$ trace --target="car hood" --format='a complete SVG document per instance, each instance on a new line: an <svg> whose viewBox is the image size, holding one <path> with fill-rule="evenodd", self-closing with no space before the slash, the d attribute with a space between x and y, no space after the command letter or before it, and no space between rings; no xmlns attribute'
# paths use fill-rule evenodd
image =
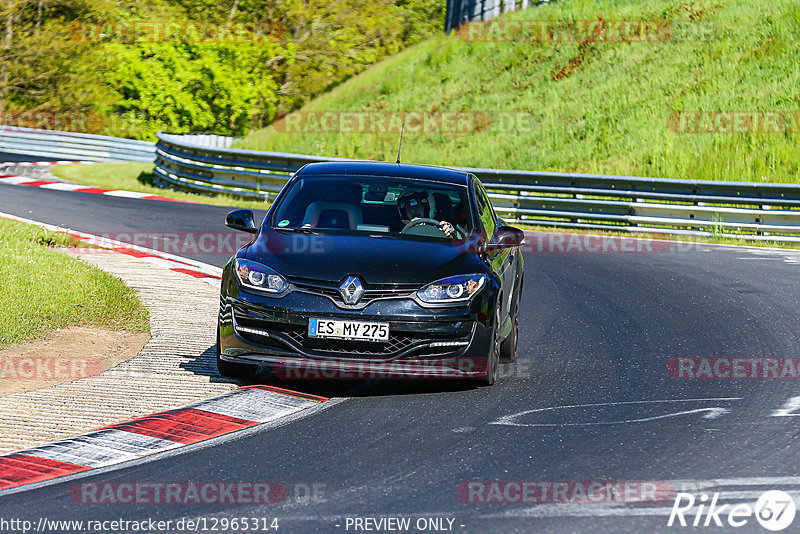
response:
<svg viewBox="0 0 800 534"><path fill-rule="evenodd" d="M464 241L433 240L422 238L402 238L391 236L350 235L263 230L247 251L246 258L269 266L288 278L301 278L337 282L349 275L359 275L367 284L425 284L447 276L480 272L485 272L486 267L475 252L477 237L472 237Z"/></svg>

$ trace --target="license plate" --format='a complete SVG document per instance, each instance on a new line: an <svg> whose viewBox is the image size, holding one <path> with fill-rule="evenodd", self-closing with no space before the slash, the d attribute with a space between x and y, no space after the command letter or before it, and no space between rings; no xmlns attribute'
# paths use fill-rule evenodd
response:
<svg viewBox="0 0 800 534"><path fill-rule="evenodd" d="M385 323L366 322L360 321L338 320L311 318L309 321L308 336L312 338L328 338L348 340L386 342L389 338L389 325Z"/></svg>

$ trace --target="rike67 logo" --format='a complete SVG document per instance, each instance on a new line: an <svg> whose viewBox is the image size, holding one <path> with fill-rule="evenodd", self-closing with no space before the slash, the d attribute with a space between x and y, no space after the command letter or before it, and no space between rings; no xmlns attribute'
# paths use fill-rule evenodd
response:
<svg viewBox="0 0 800 534"><path fill-rule="evenodd" d="M796 506L792 496L781 490L771 490L765 492L759 497L754 506L748 503L726 504L718 504L722 493L714 493L710 500L708 495L703 494L698 498L689 493L677 493L673 505L667 526L690 526L694 527L703 526L732 527L736 528L744 526L751 522L753 518L764 528L771 531L782 531L792 524L796 513Z"/></svg>

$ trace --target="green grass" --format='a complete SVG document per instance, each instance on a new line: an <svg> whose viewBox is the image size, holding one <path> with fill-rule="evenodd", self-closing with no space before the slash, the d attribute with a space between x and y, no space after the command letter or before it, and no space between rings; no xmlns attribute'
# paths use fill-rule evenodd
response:
<svg viewBox="0 0 800 534"><path fill-rule="evenodd" d="M55 176L71 182L108 189L117 189L145 193L206 204L257 209L266 209L269 205L259 201L238 199L228 195L197 194L172 190L159 187L154 183L153 164L144 162L127 162L123 163L100 163L91 165L81 164L56 165L51 171Z"/></svg>
<svg viewBox="0 0 800 534"><path fill-rule="evenodd" d="M641 19L681 24L690 31L710 31L706 39L669 40L661 42L600 42L571 75L556 82L553 75L579 55L578 42L469 42L453 34L433 38L376 65L308 104L304 110L405 111L473 111L530 114L535 125L532 131L498 131L496 125L460 133L405 133L402 160L412 163L724 180L798 182L800 167L799 133L686 134L670 130L669 119L674 112L700 110L747 111L800 110L800 69L796 60L800 42L800 5L794 0L763 2L731 0L717 7L714 0L578 0L556 3L504 15L501 20L591 20L601 16L606 20ZM398 134L348 133L284 133L272 127L252 132L237 147L395 161Z"/></svg>
<svg viewBox="0 0 800 534"><path fill-rule="evenodd" d="M117 279L83 262L52 249L51 247L76 246L76 241L65 234L53 233L34 226L0 219L0 278L3 282L0 294L0 347L16 342L38 338L56 329L72 325L93 325L122 331L149 332L149 314L130 288Z"/></svg>

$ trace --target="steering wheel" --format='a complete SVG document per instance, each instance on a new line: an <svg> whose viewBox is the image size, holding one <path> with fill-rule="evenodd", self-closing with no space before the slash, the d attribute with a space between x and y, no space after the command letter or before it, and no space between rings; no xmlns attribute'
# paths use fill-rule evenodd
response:
<svg viewBox="0 0 800 534"><path fill-rule="evenodd" d="M439 227L440 221L430 218L418 218L406 224L404 228L401 231L401 233L406 233L413 228L423 225L429 225L434 227L444 236L446 236L445 232Z"/></svg>

